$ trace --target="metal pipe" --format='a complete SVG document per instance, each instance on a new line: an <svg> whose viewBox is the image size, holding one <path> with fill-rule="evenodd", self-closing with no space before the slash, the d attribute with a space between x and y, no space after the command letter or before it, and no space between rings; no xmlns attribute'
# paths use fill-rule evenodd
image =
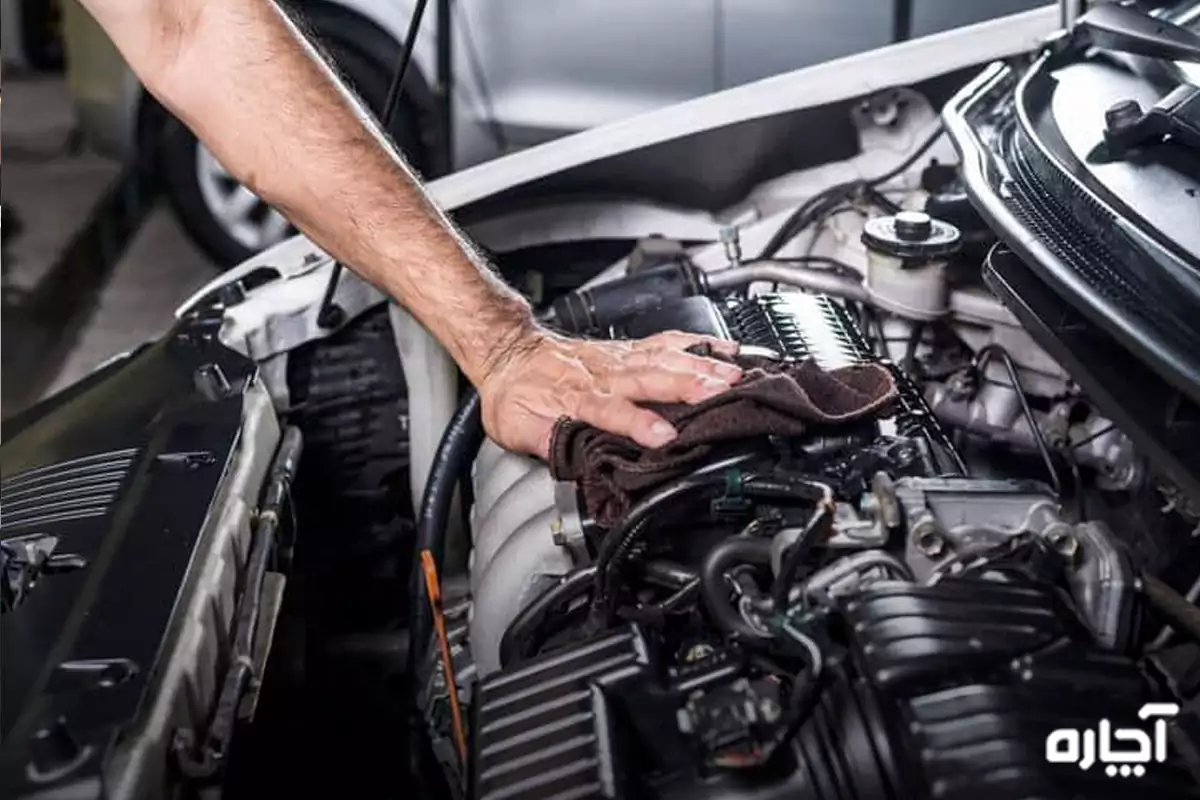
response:
<svg viewBox="0 0 1200 800"><path fill-rule="evenodd" d="M742 287L757 282L778 283L857 302L868 302L868 293L862 282L839 275L831 271L814 269L772 260L762 260L748 263L741 266L708 273L707 282L709 290L718 291Z"/></svg>

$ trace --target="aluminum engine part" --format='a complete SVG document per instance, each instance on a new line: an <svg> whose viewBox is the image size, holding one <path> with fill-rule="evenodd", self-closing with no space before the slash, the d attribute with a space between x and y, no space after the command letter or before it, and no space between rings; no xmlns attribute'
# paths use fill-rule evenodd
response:
<svg viewBox="0 0 1200 800"><path fill-rule="evenodd" d="M904 557L918 582L926 583L951 571L952 567L1025 535L1038 536L1067 560L1067 578L1075 599L1101 645L1116 647L1123 641L1129 630L1135 578L1133 567L1109 529L1100 522L1074 524L1065 520L1055 497L1040 483L1021 480L993 480L966 478L901 478L895 482L895 495L905 515L906 536Z"/></svg>
<svg viewBox="0 0 1200 800"><path fill-rule="evenodd" d="M474 504L470 517L473 546L469 561L472 604L469 627L472 656L482 677L500 668L499 644L509 624L529 600L536 596L548 581L566 574L576 565L562 533L577 526L578 514L572 507L561 512L556 505L556 485L547 467L539 461L506 451L489 441L484 443L474 466Z"/></svg>
<svg viewBox="0 0 1200 800"><path fill-rule="evenodd" d="M1112 421L1092 414L1081 423L1069 424L1070 404L1055 405L1048 413L1034 410L1034 416L1044 437L1052 446L1057 443L1069 448L1072 458L1078 463L1096 471L1099 488L1114 491L1127 491L1139 485L1145 477L1145 471L1130 439L1114 427ZM1029 421L1024 415L1016 391L1007 383L986 383L970 395L951 382L931 382L926 385L926 399L936 417L949 427L962 429L1019 450L1034 451L1038 445Z"/></svg>

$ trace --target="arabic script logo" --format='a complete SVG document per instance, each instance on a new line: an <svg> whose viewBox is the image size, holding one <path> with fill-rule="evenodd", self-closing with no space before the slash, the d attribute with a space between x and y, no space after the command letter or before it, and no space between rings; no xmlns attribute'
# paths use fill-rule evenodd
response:
<svg viewBox="0 0 1200 800"><path fill-rule="evenodd" d="M1137 728L1119 728L1114 731L1109 720L1100 719L1097 730L1056 729L1047 736L1045 755L1049 763L1076 764L1085 772L1098 762L1106 765L1105 772L1109 777L1143 777L1146 773L1145 763L1165 762L1167 755L1167 720L1178 714L1180 709L1176 703L1149 703L1142 706L1137 715L1142 721L1154 719L1152 734Z"/></svg>

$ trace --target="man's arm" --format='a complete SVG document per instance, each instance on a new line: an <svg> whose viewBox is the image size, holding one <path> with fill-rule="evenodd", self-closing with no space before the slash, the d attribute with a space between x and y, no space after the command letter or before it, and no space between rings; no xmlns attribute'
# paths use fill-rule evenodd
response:
<svg viewBox="0 0 1200 800"><path fill-rule="evenodd" d="M584 343L552 335L536 326L528 304L496 276L424 194L407 164L287 17L269 0L83 0L150 92L196 133L228 170L265 201L280 210L317 244L404 305L447 349L482 395L488 433L508 447L545 454L554 419L566 414L630 436L648 445L665 443L673 434L656 416L633 405L634 400L695 401L724 389L738 374L725 365L681 352L695 337L665 336L638 343Z"/></svg>

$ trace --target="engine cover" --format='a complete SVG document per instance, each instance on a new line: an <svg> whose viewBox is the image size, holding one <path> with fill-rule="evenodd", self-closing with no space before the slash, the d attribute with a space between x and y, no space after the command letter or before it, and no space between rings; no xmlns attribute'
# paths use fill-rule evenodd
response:
<svg viewBox="0 0 1200 800"><path fill-rule="evenodd" d="M573 485L557 486L543 463L504 451L487 441L475 462L473 473L475 500L471 513L473 545L470 568L473 605L470 633L473 655L482 676L499 668L499 643L508 625L524 605L553 580L581 563L586 509L577 508ZM790 358L813 358L826 369L878 361L846 308L824 296L794 293L714 301L704 297L691 297L624 321L607 332L611 338L638 338L669 329L725 337ZM916 388L899 369L891 367L900 393L894 415L875 423L878 435L909 438L924 464L923 472L932 476L961 472L957 456Z"/></svg>
<svg viewBox="0 0 1200 800"><path fill-rule="evenodd" d="M1116 798L1129 796L1129 781L1097 765L1047 763L1044 744L1055 729L1093 730L1102 718L1119 727L1150 728L1137 712L1154 695L1133 661L1097 650L1051 587L1018 578L1002 582L964 577L925 587L900 582L879 584L830 611L825 623L831 636L847 641L839 660L827 664L824 688L815 708L775 760L756 770L714 765L713 750L757 735L757 728L782 713L768 681L748 679L740 653L728 649L686 666L666 666L637 626L627 626L514 666L481 682L475 698L472 797L522 797L631 798L636 797L849 799ZM1137 786L1157 798L1197 796L1188 776L1174 762L1148 764Z"/></svg>

